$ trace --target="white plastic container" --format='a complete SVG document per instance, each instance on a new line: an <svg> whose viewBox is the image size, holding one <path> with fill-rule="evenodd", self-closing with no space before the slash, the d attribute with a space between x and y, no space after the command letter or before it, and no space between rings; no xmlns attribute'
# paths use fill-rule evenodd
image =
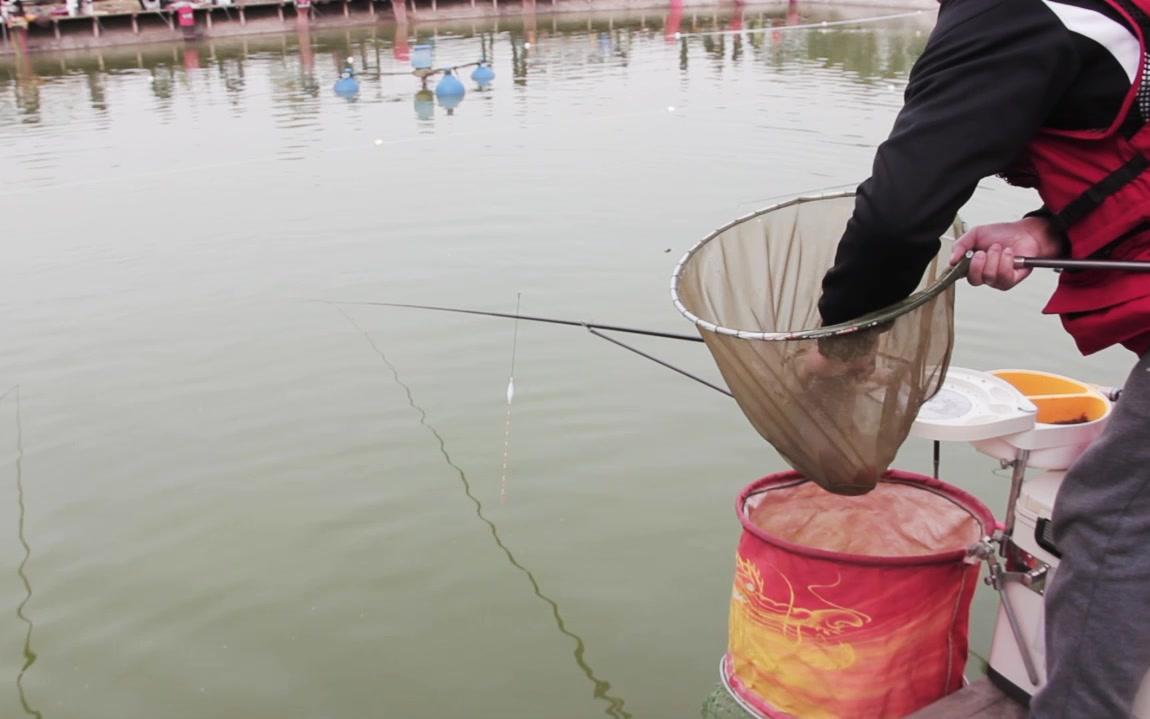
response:
<svg viewBox="0 0 1150 719"><path fill-rule="evenodd" d="M989 373L952 366L948 371L944 384L932 398L921 407L911 430L912 435L927 439L944 442L966 442L970 443L996 441L1001 437L1018 435L1033 429L1036 423L1037 407L1008 382Z"/></svg>
<svg viewBox="0 0 1150 719"><path fill-rule="evenodd" d="M1019 493L1005 525L1014 527L1009 538L1003 538L1004 568L1009 574L1001 587L1017 621L1020 637L1016 640L1004 603L1000 601L990 650L988 676L1001 689L1024 703L1045 684L1045 589L1054 580L1060 559L1049 528L1054 506L1067 469L1102 432L1111 416L1111 401L1097 389L1085 383L1050 373L1027 370L998 370L991 373L952 367L941 390L920 410L911 434L935 441L967 441L979 451L1004 462L1014 462L1026 454L1025 467L1015 467L1011 480ZM1135 704L1133 719L1150 719L1150 681L1144 680ZM1023 653L1028 654L1035 676L1032 681ZM1046 470L1028 478L1026 469Z"/></svg>
<svg viewBox="0 0 1150 719"><path fill-rule="evenodd" d="M979 451L1000 460L1011 461L1017 457L1020 449L1029 451L1026 466L1039 469L1066 470L1101 433L1108 422L1111 410L1111 402L1090 385L1062 376L1039 371L1006 369L989 373L1009 383L1037 408L1035 423L1030 429L1012 434L1001 434L994 438L973 442L973 446Z"/></svg>
<svg viewBox="0 0 1150 719"><path fill-rule="evenodd" d="M1016 582L1009 582L1004 589L1019 622L1024 645L1029 652L1040 681L1030 682L1019 645L1016 641L1001 602L999 607L988 662L988 675L999 688L1025 702L1046 682L1045 611L1045 594ZM1044 587L1055 580L1059 559L1051 542L1049 525L1056 497L1064 478L1064 471L1042 473L1026 481L1016 506L1012 544L1022 552L1013 554L1015 561L1036 560L1048 566ZM1134 706L1133 719L1150 719L1150 682L1144 680ZM1008 565L1008 570L1021 568Z"/></svg>

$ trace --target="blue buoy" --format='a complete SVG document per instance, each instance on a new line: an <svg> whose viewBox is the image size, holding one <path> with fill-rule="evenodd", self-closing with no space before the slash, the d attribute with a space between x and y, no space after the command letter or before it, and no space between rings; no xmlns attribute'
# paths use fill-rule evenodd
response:
<svg viewBox="0 0 1150 719"><path fill-rule="evenodd" d="M344 67L340 78L336 82L333 89L336 95L346 98L354 98L359 93L359 83L354 74L354 69L349 65Z"/></svg>
<svg viewBox="0 0 1150 719"><path fill-rule="evenodd" d="M433 47L429 44L418 44L413 47L411 53L411 64L414 70L428 70L432 68L433 60Z"/></svg>
<svg viewBox="0 0 1150 719"><path fill-rule="evenodd" d="M495 79L495 73L487 62L481 62L471 74L471 79L477 83L481 87L488 85Z"/></svg>
<svg viewBox="0 0 1150 719"><path fill-rule="evenodd" d="M463 101L464 97L461 93L457 95L441 95L437 98L440 106L446 111L448 115L452 115L455 108Z"/></svg>
<svg viewBox="0 0 1150 719"><path fill-rule="evenodd" d="M435 94L441 101L441 105L444 98L451 97L457 97L462 99L466 91L464 85L456 78L451 70L446 70L444 75L435 87Z"/></svg>
<svg viewBox="0 0 1150 719"><path fill-rule="evenodd" d="M345 77L336 81L334 88L335 94L341 97L348 98L353 98L357 96L359 92L359 82L353 77Z"/></svg>

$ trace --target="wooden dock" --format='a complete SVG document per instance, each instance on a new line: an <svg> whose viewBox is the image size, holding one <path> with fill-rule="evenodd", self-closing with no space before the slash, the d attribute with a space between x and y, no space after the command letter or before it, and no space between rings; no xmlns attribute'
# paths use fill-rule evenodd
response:
<svg viewBox="0 0 1150 719"><path fill-rule="evenodd" d="M261 33L291 31L299 27L326 28L370 24L382 19L402 24L429 19L453 19L529 15L538 12L571 10L573 5L584 11L591 5L567 0L560 9L560 0L390 0L78 0L35 5L26 0L25 15L0 17L0 55L23 54L32 51L84 50L122 45L205 40ZM635 9L656 5L663 0L622 0L611 7ZM688 4L702 4L708 0L687 0Z"/></svg>
<svg viewBox="0 0 1150 719"><path fill-rule="evenodd" d="M1027 709L1001 692L987 678L979 678L963 689L911 715L904 719L1027 719ZM728 692L720 682L703 704L701 715L704 719L753 719L753 715L747 712Z"/></svg>
<svg viewBox="0 0 1150 719"><path fill-rule="evenodd" d="M374 22L377 13L386 12L389 19L395 14L402 16L405 3L401 2L394 6L387 0L259 0L145 0L84 0L71 15L62 11L62 4L27 6L27 16L8 18L0 24L0 55L49 50L84 50L111 46L208 39L289 30L301 22L318 27ZM181 20L181 5L186 6L185 15Z"/></svg>
<svg viewBox="0 0 1150 719"><path fill-rule="evenodd" d="M1005 695L986 678L981 678L959 691L911 715L908 719L1027 719L1027 708Z"/></svg>

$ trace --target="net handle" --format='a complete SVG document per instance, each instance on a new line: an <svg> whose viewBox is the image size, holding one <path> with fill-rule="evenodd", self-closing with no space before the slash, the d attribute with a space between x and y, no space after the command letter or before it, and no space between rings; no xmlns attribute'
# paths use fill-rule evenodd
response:
<svg viewBox="0 0 1150 719"><path fill-rule="evenodd" d="M765 208L739 218L712 232L687 251L677 264L672 276L671 293L674 304L677 310L701 330L748 340L771 341L811 340L847 335L872 328L886 323L929 302L967 274L972 253L968 252L959 263L948 268L935 283L899 302L849 321L829 326L790 332L755 332L718 326L697 316L685 307L679 296L679 283L686 265L694 255L711 241L732 227L767 213L798 204L822 200L839 199L855 196L853 191L841 192L797 197ZM956 219L955 228L960 233L965 229L964 223Z"/></svg>

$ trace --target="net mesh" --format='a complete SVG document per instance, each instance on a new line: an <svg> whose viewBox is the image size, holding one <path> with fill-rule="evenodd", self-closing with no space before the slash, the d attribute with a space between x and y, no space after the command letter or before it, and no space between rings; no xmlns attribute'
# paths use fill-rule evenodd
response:
<svg viewBox="0 0 1150 719"><path fill-rule="evenodd" d="M746 217L708 236L686 255L675 271L673 290L676 306L697 325L730 391L753 426L795 469L825 489L838 494L864 494L874 488L908 434L920 406L940 388L953 346L953 282L962 272L949 266L950 243L960 232L959 222L952 227L914 294L904 302L843 325L821 327L817 305L824 273L833 265L836 247L854 208L853 193L792 200Z"/></svg>

